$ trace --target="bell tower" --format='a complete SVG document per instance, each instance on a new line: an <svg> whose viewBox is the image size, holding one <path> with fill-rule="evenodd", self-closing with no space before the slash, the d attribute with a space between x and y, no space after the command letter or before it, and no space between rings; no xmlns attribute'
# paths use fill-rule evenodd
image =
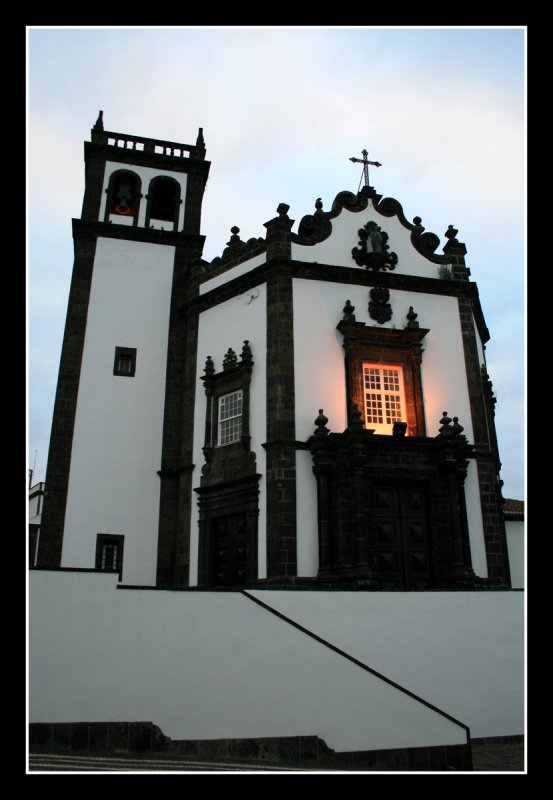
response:
<svg viewBox="0 0 553 800"><path fill-rule="evenodd" d="M199 263L205 239L200 234L202 200L210 166L206 160L202 127L193 146L105 130L101 110L85 147L85 187L81 217L73 220L74 262L53 418L46 481L49 493L45 501L37 561L38 567L108 568L122 572L124 583L155 584L159 525L168 501L162 501L164 464L175 462L182 447L180 418L183 384L195 368L194 324L182 318L182 306L199 293L195 267Z"/></svg>

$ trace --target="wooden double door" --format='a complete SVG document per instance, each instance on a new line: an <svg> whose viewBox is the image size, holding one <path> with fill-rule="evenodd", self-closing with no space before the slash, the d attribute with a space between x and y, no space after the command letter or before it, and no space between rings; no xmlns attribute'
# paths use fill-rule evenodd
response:
<svg viewBox="0 0 553 800"><path fill-rule="evenodd" d="M376 569L379 582L383 589L427 589L431 584L431 571L427 506L424 487L404 485L383 485L374 488L374 540L376 555Z"/></svg>
<svg viewBox="0 0 553 800"><path fill-rule="evenodd" d="M215 586L228 587L235 587L244 586L246 582L247 566L247 518L245 514L219 517L212 520L213 549L213 582Z"/></svg>

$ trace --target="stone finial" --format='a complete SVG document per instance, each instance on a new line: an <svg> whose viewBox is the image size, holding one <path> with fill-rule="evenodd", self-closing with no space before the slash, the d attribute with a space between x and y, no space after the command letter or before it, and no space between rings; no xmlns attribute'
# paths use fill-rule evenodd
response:
<svg viewBox="0 0 553 800"><path fill-rule="evenodd" d="M421 216L417 216L413 218L413 223L415 227L415 231L420 234L425 230L424 226L422 224L422 219L419 217Z"/></svg>
<svg viewBox="0 0 553 800"><path fill-rule="evenodd" d="M352 305L350 300L348 299L343 309L343 322L355 322L356 320L354 313L355 307Z"/></svg>
<svg viewBox="0 0 553 800"><path fill-rule="evenodd" d="M279 216L283 218L287 218L288 212L290 208L289 204L284 203L280 203L276 209Z"/></svg>
<svg viewBox="0 0 553 800"><path fill-rule="evenodd" d="M196 146L199 147L205 147L205 144L203 134L203 128L201 127L200 126L196 142Z"/></svg>
<svg viewBox="0 0 553 800"><path fill-rule="evenodd" d="M229 242L226 244L231 245L232 242L240 241L240 237L238 235L240 231L240 230L237 226L233 226L230 230L232 235L231 236Z"/></svg>
<svg viewBox="0 0 553 800"><path fill-rule="evenodd" d="M214 363L211 357L212 356L208 356L205 363L205 367L204 369L206 376L210 376L214 374L215 370L214 365Z"/></svg>
<svg viewBox="0 0 553 800"><path fill-rule="evenodd" d="M323 409L319 409L319 414L314 423L317 427L314 435L326 435L330 432L326 426L328 419L323 413Z"/></svg>
<svg viewBox="0 0 553 800"><path fill-rule="evenodd" d="M457 238L458 230L453 225L449 225L447 230L444 235L448 240L443 248L443 252L450 255L465 255L467 251L464 243L459 242Z"/></svg>
<svg viewBox="0 0 553 800"><path fill-rule="evenodd" d="M223 363L223 370L225 371L231 369L237 365L237 357L235 351L231 348L229 348L224 358Z"/></svg>
<svg viewBox="0 0 553 800"><path fill-rule="evenodd" d="M104 111L100 110L96 121L93 129L97 131L102 131L104 130L103 119L103 112Z"/></svg>
<svg viewBox="0 0 553 800"><path fill-rule="evenodd" d="M350 413L350 418L349 427L356 430L360 430L364 428L362 417L362 413L359 409L357 403L352 403Z"/></svg>
<svg viewBox="0 0 553 800"><path fill-rule="evenodd" d="M315 204L316 212L314 213L320 212L322 211L323 205L321 198L317 198L316 202L315 200Z"/></svg>
<svg viewBox="0 0 553 800"><path fill-rule="evenodd" d="M446 411L444 411L439 423L441 427L438 432L448 434L452 432L451 422L452 420L448 416Z"/></svg>
<svg viewBox="0 0 553 800"><path fill-rule="evenodd" d="M449 225L447 230L444 235L447 239L448 239L453 243L456 238L459 231L453 225Z"/></svg>
<svg viewBox="0 0 553 800"><path fill-rule="evenodd" d="M248 340L244 340L241 355L241 363L252 365L252 353L250 345Z"/></svg>
<svg viewBox="0 0 553 800"><path fill-rule="evenodd" d="M454 418L453 416L453 421L452 430L454 434L459 435L463 432L464 428L459 423L458 418L456 415Z"/></svg>
<svg viewBox="0 0 553 800"><path fill-rule="evenodd" d="M420 324L416 321L418 314L414 311L412 306L410 306L409 311L406 315L408 322L406 327L410 329L418 329Z"/></svg>

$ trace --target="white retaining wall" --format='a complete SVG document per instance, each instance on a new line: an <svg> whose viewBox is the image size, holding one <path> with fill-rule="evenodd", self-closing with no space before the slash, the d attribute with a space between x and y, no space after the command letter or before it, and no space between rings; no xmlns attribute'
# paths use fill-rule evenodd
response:
<svg viewBox="0 0 553 800"><path fill-rule="evenodd" d="M467 740L464 728L291 626L238 592L172 591L117 589L114 574L37 571L30 572L29 721L34 722L151 721L174 739L236 738L317 735L337 751L462 744ZM521 616L517 608L518 593L490 593L455 593L275 592L257 592L262 599L413 691L423 687L430 702L440 698L442 710L462 712L461 722L471 725L473 737L521 733Z"/></svg>

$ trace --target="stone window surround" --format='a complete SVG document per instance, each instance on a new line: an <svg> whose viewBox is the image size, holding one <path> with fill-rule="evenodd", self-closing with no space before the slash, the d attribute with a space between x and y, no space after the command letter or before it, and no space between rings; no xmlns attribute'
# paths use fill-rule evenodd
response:
<svg viewBox="0 0 553 800"><path fill-rule="evenodd" d="M365 419L365 394L363 370L364 364L383 364L391 366L397 365L403 367L404 398L408 436L426 436L426 430L420 368L423 350L421 342L430 329L417 328L391 329L365 325L365 323L341 321L337 327L344 337L347 402L350 413L354 403Z"/></svg>

